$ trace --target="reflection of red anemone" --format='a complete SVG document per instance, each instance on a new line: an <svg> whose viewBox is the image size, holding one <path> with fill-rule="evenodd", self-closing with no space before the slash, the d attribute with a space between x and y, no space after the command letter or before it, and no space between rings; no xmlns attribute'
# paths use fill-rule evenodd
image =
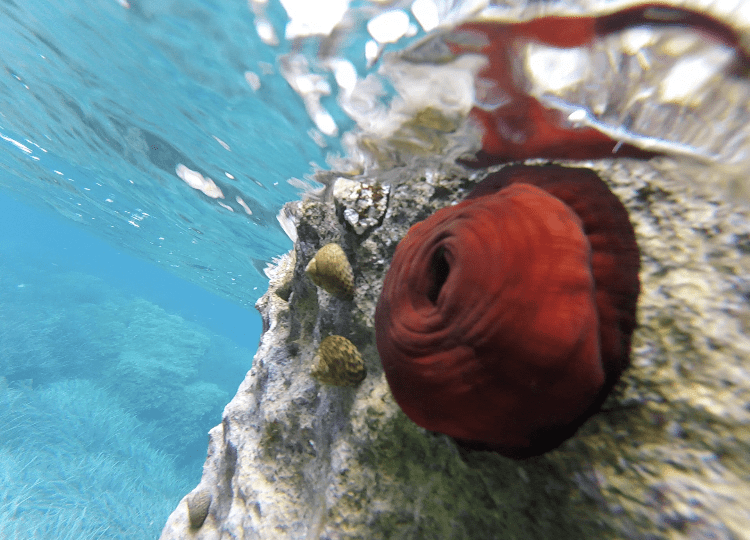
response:
<svg viewBox="0 0 750 540"><path fill-rule="evenodd" d="M750 68L750 58L740 45L740 36L727 25L705 14L678 7L658 4L645 4L599 16L577 17L551 16L512 23L489 21L471 21L458 26L443 39L454 54L479 53L488 61L477 77L477 96L482 94L484 85L491 81L494 94L503 96L503 104L485 108L478 105L471 110L471 115L483 129L482 150L466 165L486 166L490 164L539 157L558 159L589 159L601 157L653 157L653 153L627 144L623 144L590 127L572 125L559 110L549 108L528 94L527 82L518 74L523 71L518 65L519 51L530 42L562 49L593 46L597 39L631 28L679 26L702 33L705 39L723 43L735 49L738 64L744 73Z"/></svg>
<svg viewBox="0 0 750 540"><path fill-rule="evenodd" d="M628 363L631 335L635 325L635 308L638 291L639 253L626 210L592 170L551 166L511 166L489 176L461 204L440 210L426 220L413 226L396 250L376 312L376 343L392 393L404 412L420 426L514 457L535 456L557 446L574 432L597 409Z"/></svg>

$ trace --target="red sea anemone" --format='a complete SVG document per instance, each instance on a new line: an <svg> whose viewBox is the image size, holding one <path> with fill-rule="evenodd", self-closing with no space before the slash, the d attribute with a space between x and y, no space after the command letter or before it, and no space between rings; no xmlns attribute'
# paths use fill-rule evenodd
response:
<svg viewBox="0 0 750 540"><path fill-rule="evenodd" d="M391 391L403 411L419 426L449 435L470 446L488 448L510 457L525 457L549 451L571 436L599 407L628 364L639 285L639 253L625 207L593 171L576 167L515 165L488 176L462 203L443 209L412 227L397 248L385 280L375 317L377 346Z"/></svg>

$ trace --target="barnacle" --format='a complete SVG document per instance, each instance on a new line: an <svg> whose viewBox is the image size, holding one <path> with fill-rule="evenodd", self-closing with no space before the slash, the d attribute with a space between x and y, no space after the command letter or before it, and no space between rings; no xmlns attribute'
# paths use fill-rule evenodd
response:
<svg viewBox="0 0 750 540"><path fill-rule="evenodd" d="M321 343L316 356L314 365L311 371L311 375L322 383L337 386L355 386L365 378L366 372L363 360L356 346L349 340L343 336L333 335L325 338Z"/></svg>

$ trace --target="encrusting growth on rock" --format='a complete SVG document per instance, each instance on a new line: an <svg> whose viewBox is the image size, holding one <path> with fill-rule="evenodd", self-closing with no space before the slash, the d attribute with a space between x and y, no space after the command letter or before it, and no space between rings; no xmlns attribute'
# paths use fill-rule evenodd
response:
<svg viewBox="0 0 750 540"><path fill-rule="evenodd" d="M366 376L366 372L363 360L356 346L349 340L343 336L333 335L325 338L321 343L315 358L315 363L311 371L311 375L322 383L337 386L354 386L360 383Z"/></svg>
<svg viewBox="0 0 750 540"><path fill-rule="evenodd" d="M351 300L354 295L354 280L353 271L348 259L340 245L333 243L329 243L321 248L311 260L305 270L307 274L314 283L336 297L346 300Z"/></svg>

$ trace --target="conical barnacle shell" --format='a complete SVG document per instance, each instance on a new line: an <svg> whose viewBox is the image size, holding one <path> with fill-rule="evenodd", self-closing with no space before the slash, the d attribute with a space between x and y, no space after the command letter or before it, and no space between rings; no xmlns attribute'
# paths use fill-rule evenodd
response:
<svg viewBox="0 0 750 540"><path fill-rule="evenodd" d="M199 489L187 497L188 517L191 528L197 529L202 526L207 516L212 500L211 494L206 489Z"/></svg>
<svg viewBox="0 0 750 540"><path fill-rule="evenodd" d="M363 360L356 346L344 336L333 335L325 338L321 343L317 353L311 375L322 383L337 386L355 386L365 378L366 372Z"/></svg>
<svg viewBox="0 0 750 540"><path fill-rule="evenodd" d="M337 244L329 243L320 249L306 267L306 272L314 283L336 297L348 300L353 299L354 289L354 283L353 270L343 249Z"/></svg>

